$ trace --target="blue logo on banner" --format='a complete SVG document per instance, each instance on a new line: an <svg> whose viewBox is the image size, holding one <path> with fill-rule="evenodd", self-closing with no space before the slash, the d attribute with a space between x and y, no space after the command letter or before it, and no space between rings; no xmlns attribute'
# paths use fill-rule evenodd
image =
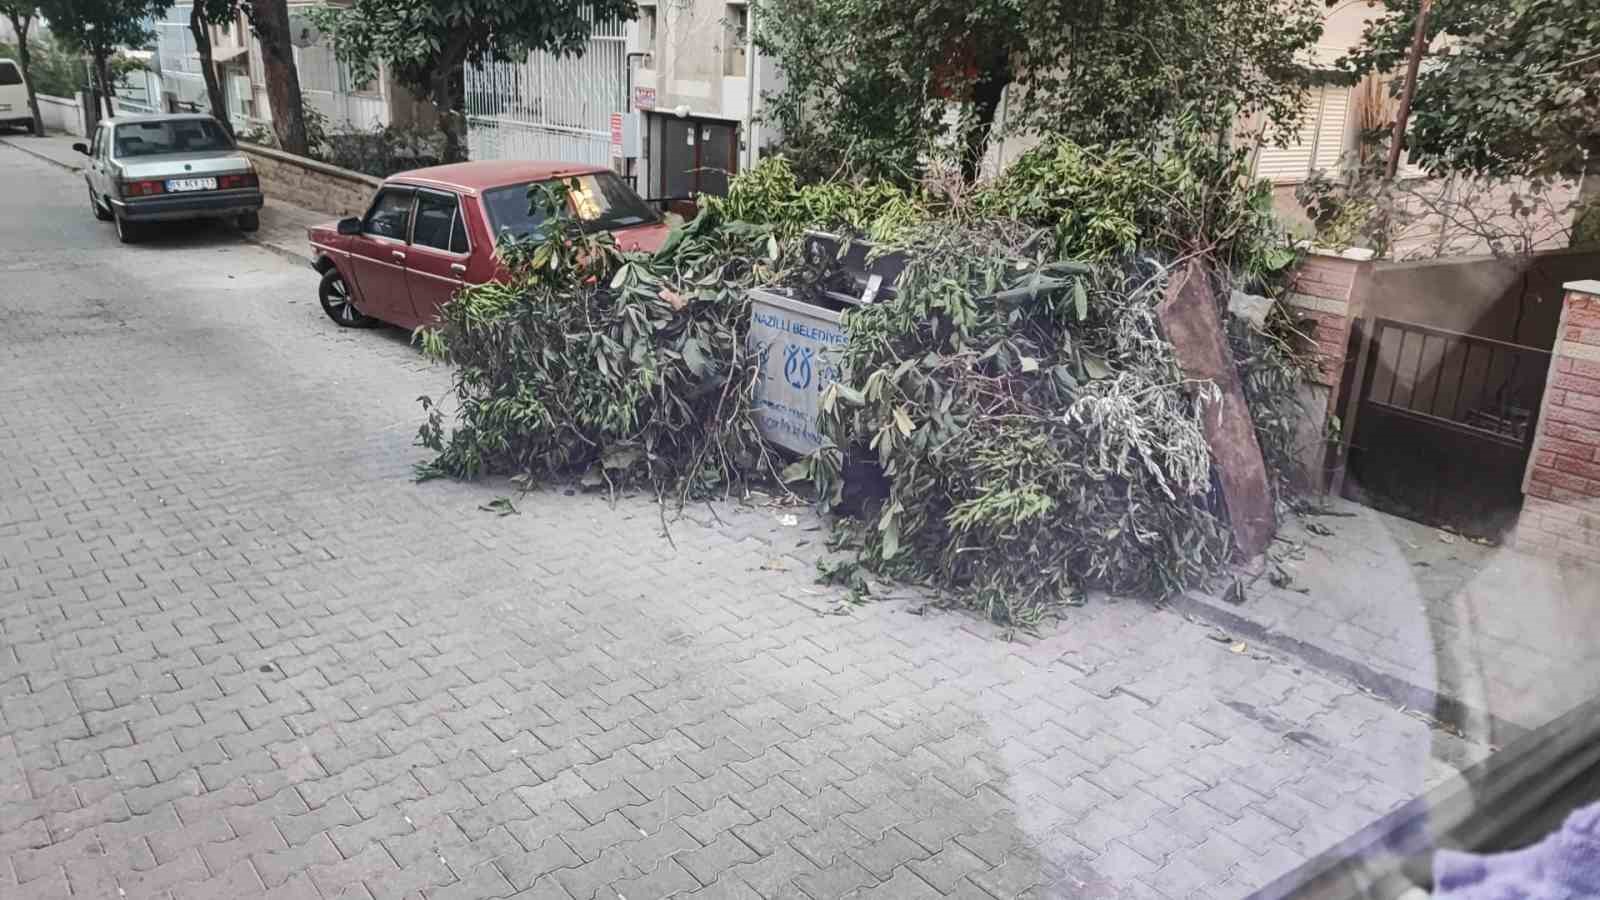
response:
<svg viewBox="0 0 1600 900"><path fill-rule="evenodd" d="M804 389L810 385L813 377L812 363L813 349L791 344L786 347L785 378L795 389Z"/></svg>

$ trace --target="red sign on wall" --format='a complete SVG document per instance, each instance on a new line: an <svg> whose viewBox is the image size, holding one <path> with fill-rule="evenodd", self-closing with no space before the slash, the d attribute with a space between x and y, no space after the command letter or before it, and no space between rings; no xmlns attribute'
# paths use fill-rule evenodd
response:
<svg viewBox="0 0 1600 900"><path fill-rule="evenodd" d="M654 110L656 106L656 88L644 87L635 87L633 93L633 104L635 109L644 110Z"/></svg>
<svg viewBox="0 0 1600 900"><path fill-rule="evenodd" d="M624 126L624 113L615 112L610 115L610 131L611 157L618 160L624 156L623 138Z"/></svg>

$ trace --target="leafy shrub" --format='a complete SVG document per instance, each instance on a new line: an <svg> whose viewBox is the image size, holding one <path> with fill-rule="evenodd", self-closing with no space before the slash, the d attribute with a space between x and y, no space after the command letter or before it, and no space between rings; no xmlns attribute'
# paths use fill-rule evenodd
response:
<svg viewBox="0 0 1600 900"><path fill-rule="evenodd" d="M327 133L322 143L324 149L318 157L329 164L377 177L385 177L402 171L440 164L445 158L445 135L438 130L399 126L382 126L367 130L348 130Z"/></svg>
<svg viewBox="0 0 1600 900"><path fill-rule="evenodd" d="M783 237L793 237L807 229L842 231L883 243L893 243L905 237L909 230L930 220L925 200L893 184L881 181L854 183L831 181L802 185L787 157L771 155L733 180L726 197L702 197L702 203L727 220L773 225Z"/></svg>
<svg viewBox="0 0 1600 900"><path fill-rule="evenodd" d="M30 37L30 83L37 94L66 98L73 98L86 82L85 66L81 58L60 48L53 42L47 39L40 40L36 30ZM0 40L0 57L19 59L20 55L15 44Z"/></svg>
<svg viewBox="0 0 1600 900"><path fill-rule="evenodd" d="M486 472L515 473L525 484L579 470L589 485L641 483L683 499L728 488L772 465L751 416L751 387L756 371L743 342L749 323L748 285L769 276L779 257L770 230L702 215L674 233L656 254L621 253L611 235L578 233L567 216L549 215L538 236L500 245L499 256L511 275L508 282L469 286L443 308L441 324L420 331L421 345L428 356L454 364L455 425L446 435L441 408L424 399L429 416L418 438L438 454L419 474L470 478ZM556 185L541 198L552 209L565 209L565 185Z"/></svg>
<svg viewBox="0 0 1600 900"><path fill-rule="evenodd" d="M1179 128L1168 142L1156 147L1126 141L1089 147L1062 139L1049 140L1027 152L1001 176L978 192L976 202L981 215L1006 217L1053 230L1059 249L1068 259L1105 260L1138 252L1174 258L1202 251L1247 282L1281 271L1296 259L1274 215L1270 184L1250 177L1246 152L1219 148L1213 139L1192 129Z"/></svg>

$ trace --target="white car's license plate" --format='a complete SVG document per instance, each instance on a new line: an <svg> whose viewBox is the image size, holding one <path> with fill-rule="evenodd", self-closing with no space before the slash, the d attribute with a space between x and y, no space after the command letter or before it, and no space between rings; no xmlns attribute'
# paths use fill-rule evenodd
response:
<svg viewBox="0 0 1600 900"><path fill-rule="evenodd" d="M217 186L217 178L191 178L187 179L171 179L166 182L166 188L168 192L184 192L208 190L215 190Z"/></svg>
<svg viewBox="0 0 1600 900"><path fill-rule="evenodd" d="M8 103L0 103L0 111L9 111L12 109L12 105Z"/></svg>

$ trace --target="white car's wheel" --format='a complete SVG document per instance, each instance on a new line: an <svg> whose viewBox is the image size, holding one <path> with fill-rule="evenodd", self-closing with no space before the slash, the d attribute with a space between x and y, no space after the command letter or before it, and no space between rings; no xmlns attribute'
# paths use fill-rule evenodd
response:
<svg viewBox="0 0 1600 900"><path fill-rule="evenodd" d="M136 243L142 236L142 229L140 225L127 221L123 216L115 216L116 229L119 241L125 244Z"/></svg>
<svg viewBox="0 0 1600 900"><path fill-rule="evenodd" d="M95 195L92 186L88 190L92 211L96 219L100 221L108 221L113 218L113 214L102 206Z"/></svg>

